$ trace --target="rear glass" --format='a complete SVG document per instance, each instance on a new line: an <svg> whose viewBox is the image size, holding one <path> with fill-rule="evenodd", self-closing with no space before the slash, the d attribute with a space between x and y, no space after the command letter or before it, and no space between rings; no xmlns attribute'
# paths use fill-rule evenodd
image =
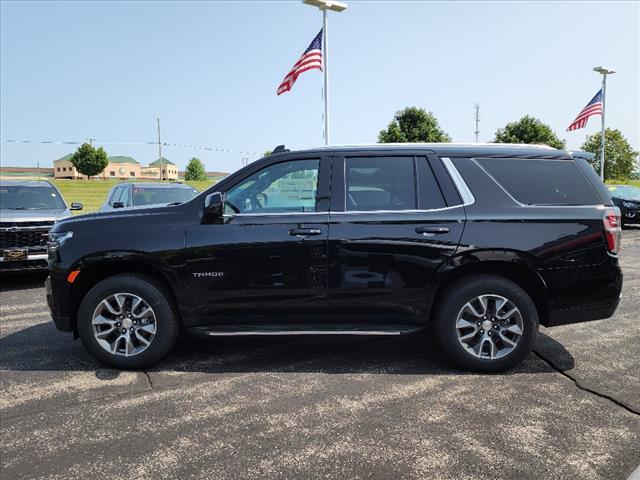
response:
<svg viewBox="0 0 640 480"><path fill-rule="evenodd" d="M576 164L570 160L491 159L481 159L477 161L516 199L523 204L538 205L598 205L602 203L591 184Z"/></svg>

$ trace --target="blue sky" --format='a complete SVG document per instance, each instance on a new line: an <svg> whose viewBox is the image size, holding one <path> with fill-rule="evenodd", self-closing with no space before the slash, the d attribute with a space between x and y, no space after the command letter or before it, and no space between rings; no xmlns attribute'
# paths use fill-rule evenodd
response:
<svg viewBox="0 0 640 480"><path fill-rule="evenodd" d="M144 142L156 139L156 117L161 117L163 141L260 152L282 143L292 148L314 147L322 143L321 73L316 70L302 74L292 91L277 98L274 90L322 25L320 12L297 1L271 2L1 2L1 159L4 166L50 166L52 161L75 148L63 145L7 145L6 139L47 140L81 140L91 137L100 142ZM596 64L614 67L619 73L609 78L607 94L607 125L622 130L637 151L640 147L640 11L639 2L350 2L347 11L329 16L332 144L373 142L398 109L413 105L432 111L456 142L474 141L473 105L478 101L481 109L480 140L489 141L497 129L527 113L541 118L575 149L584 141L585 135L599 131L600 117L591 118L586 129L566 133L564 129L600 87L600 76L591 71ZM163 154L183 168L190 156L202 157L208 170L232 171L240 167L242 157L251 155L164 147ZM130 155L145 164L158 157L155 145L104 145L110 155Z"/></svg>

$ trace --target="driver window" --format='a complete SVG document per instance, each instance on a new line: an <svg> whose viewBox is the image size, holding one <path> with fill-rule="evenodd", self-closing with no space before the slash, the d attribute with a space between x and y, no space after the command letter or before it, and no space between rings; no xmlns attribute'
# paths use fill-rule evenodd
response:
<svg viewBox="0 0 640 480"><path fill-rule="evenodd" d="M271 165L255 173L226 192L225 205L225 214L230 215L241 213L277 213L300 212L315 212L316 204L316 195L319 165L319 159L312 159L308 160L297 160Z"/></svg>

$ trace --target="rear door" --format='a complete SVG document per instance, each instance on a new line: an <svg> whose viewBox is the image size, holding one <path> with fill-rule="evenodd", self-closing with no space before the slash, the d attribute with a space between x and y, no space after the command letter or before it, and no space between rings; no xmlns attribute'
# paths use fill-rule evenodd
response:
<svg viewBox="0 0 640 480"><path fill-rule="evenodd" d="M379 321L406 321L409 316L425 315L438 268L454 254L461 238L465 219L463 202L442 161L433 155L396 155L368 153L333 158L328 256L329 262L329 303L331 311L368 316L374 313ZM378 314L390 314L393 318L382 317ZM375 321L373 316L366 321Z"/></svg>

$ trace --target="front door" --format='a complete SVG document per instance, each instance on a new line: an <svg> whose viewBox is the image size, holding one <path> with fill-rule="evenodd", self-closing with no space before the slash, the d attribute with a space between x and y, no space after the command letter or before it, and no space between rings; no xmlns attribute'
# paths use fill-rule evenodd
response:
<svg viewBox="0 0 640 480"><path fill-rule="evenodd" d="M439 159L408 155L403 156L377 155L369 153L358 156L347 156L333 159L329 240L329 304L332 311L364 316L368 320L409 322L425 316L437 269L454 254L461 238L465 217L462 202L451 184L441 185L437 180L434 168L444 171Z"/></svg>
<svg viewBox="0 0 640 480"><path fill-rule="evenodd" d="M195 224L187 229L187 271L193 297L198 298L190 315L199 319L196 323L203 324L235 322L274 321L266 317L277 315L281 322L298 321L310 313L320 313L326 306L326 284L328 217L328 161L320 158L297 158L272 163L252 173L225 190L225 212L223 224Z"/></svg>

